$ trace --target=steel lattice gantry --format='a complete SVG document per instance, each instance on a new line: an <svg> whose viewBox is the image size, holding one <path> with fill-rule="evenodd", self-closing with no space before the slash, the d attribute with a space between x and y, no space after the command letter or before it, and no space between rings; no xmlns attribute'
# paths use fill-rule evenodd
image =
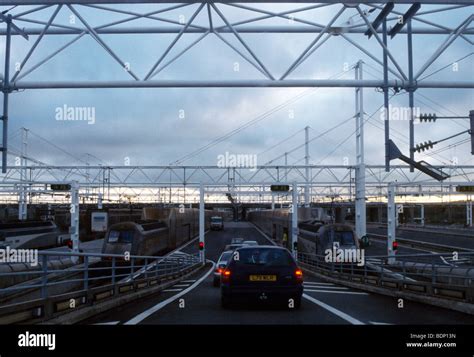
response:
<svg viewBox="0 0 474 357"><path fill-rule="evenodd" d="M228 168L212 166L84 166L18 166L8 167L7 174L0 182L0 200L11 201L16 193L23 187L28 187L29 198L39 197L43 192L50 192L47 184L55 182L77 182L81 190L81 196L96 200L100 197L111 202L115 202L132 198L136 201L186 203L193 203L199 196L200 184L205 183L206 191L216 202L226 202L226 193L236 194L241 202L270 202L272 196L269 190L271 184L278 182L297 183L301 203L307 183L306 170L310 173L309 185L311 202L335 199L344 201L353 200L356 196L355 174L357 167L340 165L257 166L254 171L247 168ZM474 166L438 166L452 177L445 182L440 183L420 172L411 173L409 165L393 165L391 171L386 173L383 165L366 165L365 175L366 187L365 196L371 199L382 199L386 194L389 182L397 182L399 186L399 193L409 196L434 196L455 194L456 185L474 181ZM289 198L282 195L280 200L284 201ZM24 170L27 180L22 179Z"/></svg>
<svg viewBox="0 0 474 357"><path fill-rule="evenodd" d="M388 89L403 90L409 93L411 110L415 91L419 88L458 88L472 90L474 86L474 78L459 81L443 80L427 80L423 76L439 56L449 48L454 41L463 41L472 46L474 29L471 25L473 20L473 1L448 0L412 1L383 2L359 1L322 1L316 2L303 0L286 3L279 1L230 1L218 2L143 0L0 0L1 14L0 34L5 40L5 62L2 82L3 102L3 121L2 170L7 180L8 126L9 115L8 100L10 94L20 90L86 88L242 87L364 87L381 88L384 94L385 113L388 113ZM155 78L161 71L186 53L207 36L214 36L231 48L244 60L258 70L259 76L245 80L208 79L204 80L163 80ZM46 81L28 81L28 76L84 36L89 36L101 46L128 75L129 80L65 80L61 78L52 78ZM333 79L291 78L292 73L311 57L325 42L336 36L344 39L351 46L378 64L383 71L383 76L377 80L357 79ZM314 38L282 74L271 73L263 60L258 57L242 35L248 33L261 34L272 33L311 34ZM137 74L134 67L121 58L104 39L104 35L122 35L126 34L175 34L174 38L143 76ZM443 41L426 61L416 69L413 64L412 37L421 35L440 36ZM29 60L41 41L48 36L66 36L70 41L35 63ZM398 62L390 51L390 40L397 36L406 36L407 66ZM12 41L29 41L32 45L19 65L10 66ZM335 15L326 23L305 19L301 15L309 11L318 11L326 8L332 8ZM173 57L169 54L184 35L189 33L200 34L198 38ZM437 13L453 14L457 23L448 25L431 21L426 17ZM191 16L182 22L164 17L168 12L184 8L191 9ZM360 41L355 41L348 35L359 36L378 45L382 55L373 53L362 46ZM103 24L93 26L84 14L89 8L103 13ZM57 14L65 10L79 20L74 24L66 24L57 22ZM390 163L388 144L390 137L388 114L385 120L386 161L384 167L388 172ZM336 25L343 15L357 16L363 21L358 24ZM410 144L410 159L414 158L413 109L409 130ZM228 12L237 9L246 13L238 20L229 20ZM34 15L46 11L53 11L47 21L35 19ZM134 22L141 19L150 20L157 24L152 26L134 26ZM285 10L268 10L268 4L286 4L289 8ZM154 10L144 12L136 7L139 3L157 6ZM229 34L241 45L239 49L226 39L222 34ZM288 20L282 25L269 25L266 20L281 19ZM120 20L106 21L109 14L124 16ZM206 14L206 21L198 23L196 19L199 14ZM373 13L377 18L369 18L369 13ZM43 168L50 171L56 168Z"/></svg>

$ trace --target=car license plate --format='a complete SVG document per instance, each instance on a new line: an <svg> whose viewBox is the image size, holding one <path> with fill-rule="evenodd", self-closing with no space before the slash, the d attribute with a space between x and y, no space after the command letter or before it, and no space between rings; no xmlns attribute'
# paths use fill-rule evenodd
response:
<svg viewBox="0 0 474 357"><path fill-rule="evenodd" d="M276 275L250 275L249 278L250 281L276 281Z"/></svg>

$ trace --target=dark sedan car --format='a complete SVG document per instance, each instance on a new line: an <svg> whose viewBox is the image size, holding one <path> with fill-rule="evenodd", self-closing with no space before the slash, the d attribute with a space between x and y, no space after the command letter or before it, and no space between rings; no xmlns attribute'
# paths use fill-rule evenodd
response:
<svg viewBox="0 0 474 357"><path fill-rule="evenodd" d="M235 302L249 303L253 301L268 302L282 302L290 308L296 309L300 307L303 290L303 275L301 269L299 269L293 257L287 249L275 246L248 246L236 249L225 269L221 274L221 297L222 305L225 309Z"/></svg>

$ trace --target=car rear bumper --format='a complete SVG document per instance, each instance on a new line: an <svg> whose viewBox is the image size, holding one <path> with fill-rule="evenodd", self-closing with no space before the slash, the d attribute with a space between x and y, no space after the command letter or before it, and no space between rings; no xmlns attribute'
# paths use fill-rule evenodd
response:
<svg viewBox="0 0 474 357"><path fill-rule="evenodd" d="M303 286L292 286L270 287L234 287L222 285L221 290L222 296L235 300L240 299L244 300L261 299L264 294L268 299L277 298L288 298L301 297L303 293Z"/></svg>

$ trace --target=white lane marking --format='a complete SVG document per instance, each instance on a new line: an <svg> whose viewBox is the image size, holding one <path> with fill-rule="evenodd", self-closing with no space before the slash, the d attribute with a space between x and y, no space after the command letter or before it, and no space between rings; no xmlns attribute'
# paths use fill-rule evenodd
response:
<svg viewBox="0 0 474 357"><path fill-rule="evenodd" d="M335 284L331 283L315 282L303 282L303 285L320 285L335 286Z"/></svg>
<svg viewBox="0 0 474 357"><path fill-rule="evenodd" d="M180 282L182 283L193 283L197 280L184 280L182 281Z"/></svg>
<svg viewBox="0 0 474 357"><path fill-rule="evenodd" d="M167 289L163 290L163 292L172 292L181 291L184 289Z"/></svg>
<svg viewBox="0 0 474 357"><path fill-rule="evenodd" d="M116 325L120 323L120 321L109 321L111 322L107 322L97 323L93 325Z"/></svg>
<svg viewBox="0 0 474 357"><path fill-rule="evenodd" d="M265 233L258 227L254 224L252 222L253 227L266 239L272 244L270 245L276 245L276 244L273 240L268 237L266 233Z"/></svg>
<svg viewBox="0 0 474 357"><path fill-rule="evenodd" d="M187 287L190 285L188 284L175 284L177 285L173 285L173 287Z"/></svg>
<svg viewBox="0 0 474 357"><path fill-rule="evenodd" d="M313 285L309 286L303 286L306 288L326 289L341 290L349 290L349 289L345 287L327 286L318 286Z"/></svg>
<svg viewBox="0 0 474 357"><path fill-rule="evenodd" d="M369 321L370 324L375 325L394 325L391 323L379 322Z"/></svg>
<svg viewBox="0 0 474 357"><path fill-rule="evenodd" d="M161 309L170 303L189 292L195 288L211 274L215 268L215 264L216 263L212 262L212 266L206 274L205 274L191 286L166 300L161 302L154 306L144 311L128 321L123 324L127 325L134 325L139 323L148 317Z"/></svg>
<svg viewBox="0 0 474 357"><path fill-rule="evenodd" d="M303 297L308 300L321 307L332 313L345 320L354 325L366 325L361 321L360 321L349 315L325 303L310 296L306 294L303 294Z"/></svg>
<svg viewBox="0 0 474 357"><path fill-rule="evenodd" d="M332 291L328 290L310 289L304 289L304 291L311 292L331 293L339 294L343 294L362 295L369 295L368 293L362 292L343 291Z"/></svg>

